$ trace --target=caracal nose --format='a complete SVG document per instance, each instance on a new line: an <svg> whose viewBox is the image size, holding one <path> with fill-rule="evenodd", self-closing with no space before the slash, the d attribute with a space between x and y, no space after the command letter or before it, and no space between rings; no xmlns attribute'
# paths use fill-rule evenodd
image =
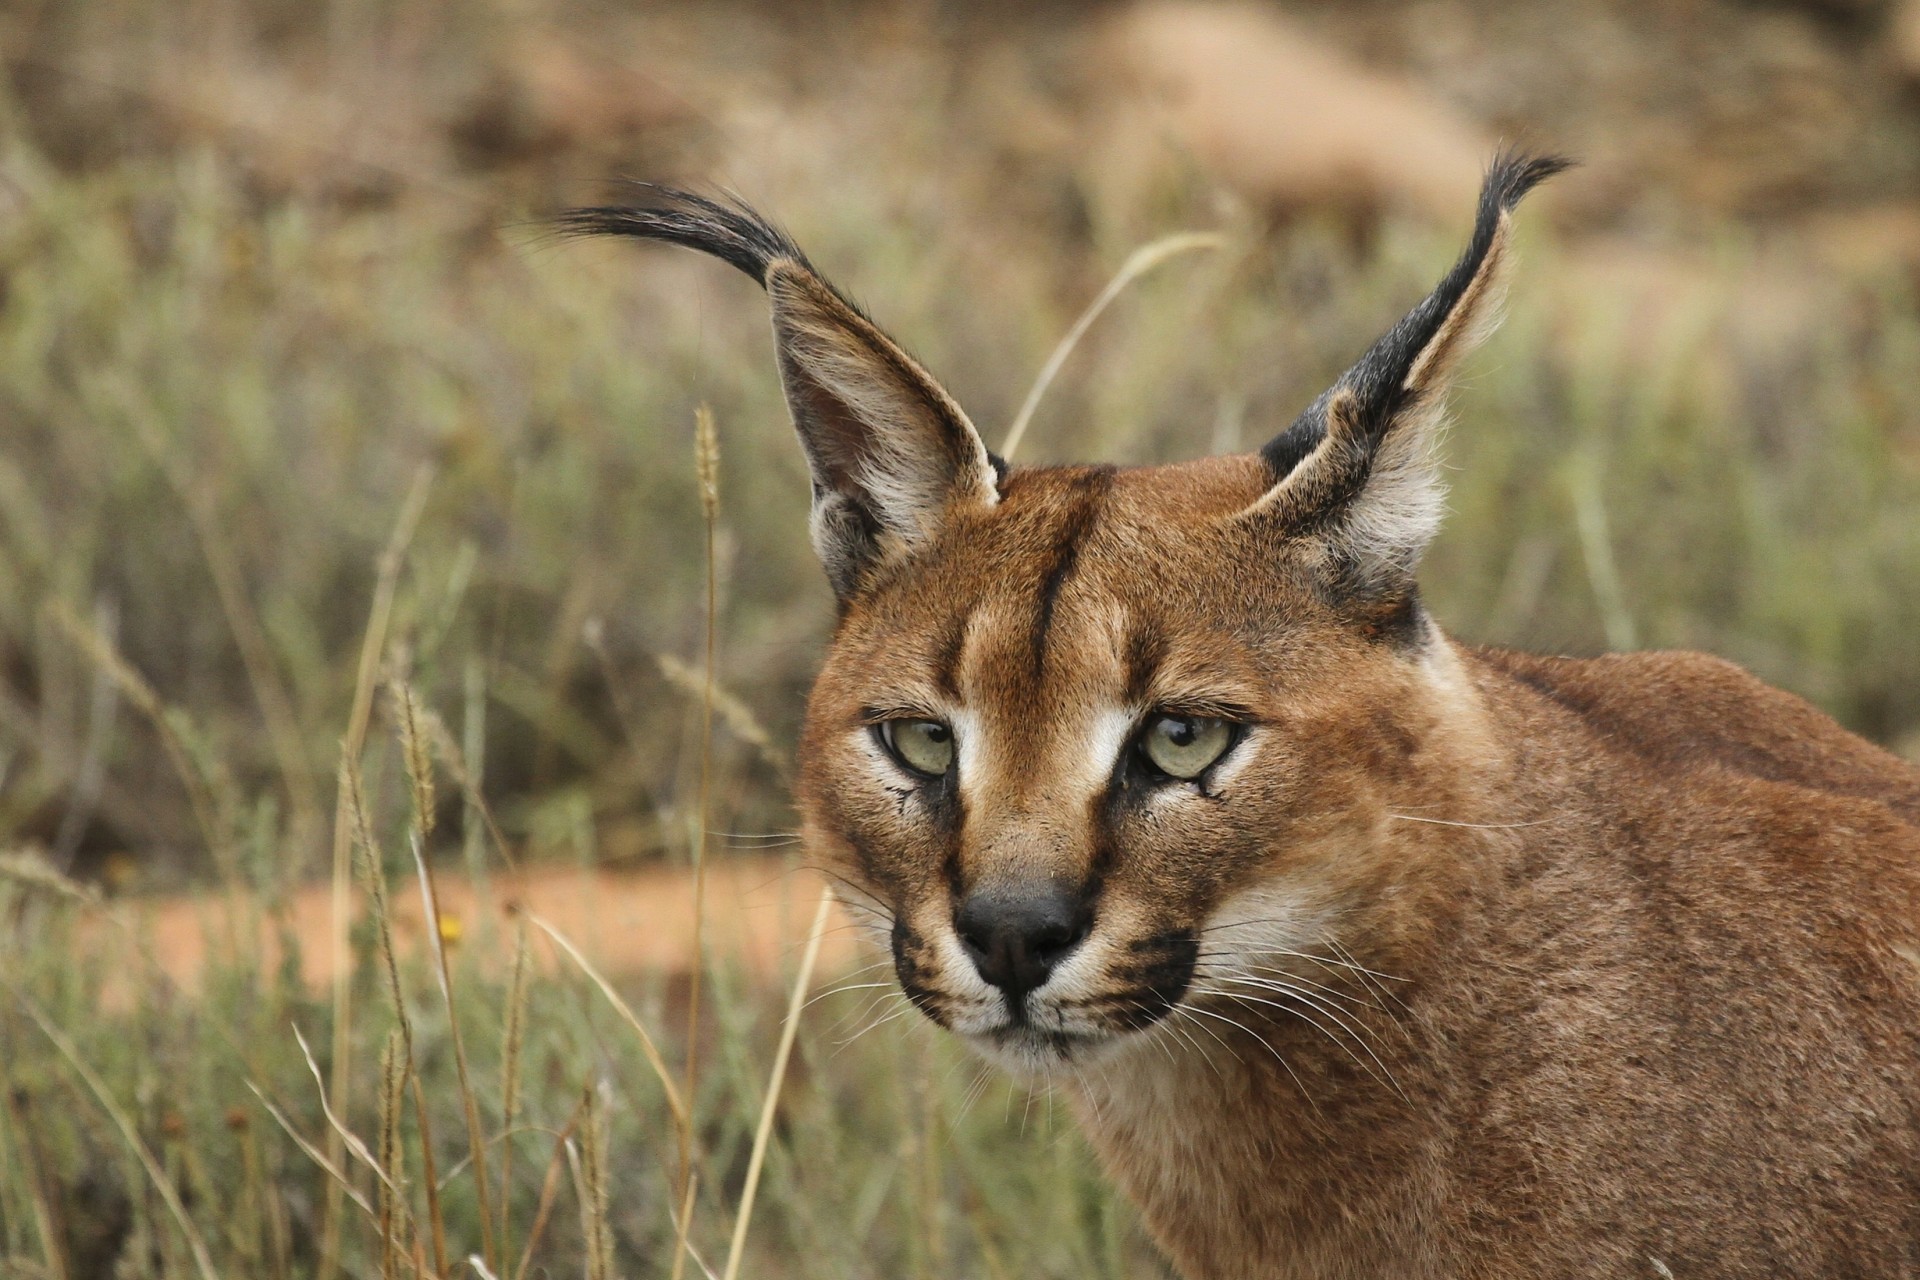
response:
<svg viewBox="0 0 1920 1280"><path fill-rule="evenodd" d="M982 888L969 892L955 912L954 924L961 943L984 980L1003 991L1017 1010L1024 995L1044 984L1051 972L1086 936L1092 921L1091 906L1082 893L1048 882L1028 886Z"/></svg>

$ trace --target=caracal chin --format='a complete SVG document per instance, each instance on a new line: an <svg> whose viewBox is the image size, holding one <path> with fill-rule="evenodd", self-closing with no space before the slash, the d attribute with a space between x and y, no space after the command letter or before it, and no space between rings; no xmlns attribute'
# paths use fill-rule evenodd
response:
<svg viewBox="0 0 1920 1280"><path fill-rule="evenodd" d="M1920 772L1723 661L1681 652L1570 659L1464 647L1423 609L1415 572L1443 510L1435 438L1447 381L1494 311L1517 201L1563 162L1506 154L1488 172L1467 249L1437 287L1261 451L1162 467L1009 467L937 381L818 272L783 233L741 204L657 189L650 207L575 210L570 229L671 241L724 259L762 284L770 298L779 372L812 477L811 533L840 615L807 711L798 795L812 855L838 878L916 1007L992 1061L1069 1097L1094 1147L1179 1272L1192 1280L1282 1277L1920 1277Z"/></svg>

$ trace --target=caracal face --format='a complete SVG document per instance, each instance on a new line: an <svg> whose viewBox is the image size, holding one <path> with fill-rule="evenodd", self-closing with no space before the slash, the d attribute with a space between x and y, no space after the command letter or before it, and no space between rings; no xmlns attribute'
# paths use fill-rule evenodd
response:
<svg viewBox="0 0 1920 1280"><path fill-rule="evenodd" d="M996 505L951 522L911 564L874 587L842 623L809 706L803 798L812 846L851 890L848 901L892 956L902 989L921 1011L1009 1070L1028 1077L1069 1069L1160 1034L1212 1044L1221 1010L1207 1011L1208 994L1320 979L1341 954L1339 924L1365 905L1367 832L1382 821L1379 772L1416 763L1380 760L1380 740L1415 746L1434 677L1417 615L1367 629L1317 597L1313 564L1242 517L1272 483L1256 458L1236 457L1154 469L1041 468L1011 473Z"/></svg>
<svg viewBox="0 0 1920 1280"><path fill-rule="evenodd" d="M903 991L922 1012L1000 1063L1028 1076L1081 1067L1168 1035L1203 1053L1233 1016L1212 1005L1277 997L1336 1034L1342 1014L1313 994L1333 965L1365 978L1340 938L1364 933L1376 953L1411 899L1377 832L1386 821L1436 803L1450 773L1424 766L1436 752L1455 758L1475 727L1457 704L1455 655L1422 612L1413 571L1440 518L1441 486L1431 447L1448 375L1489 319L1516 201L1564 162L1503 156L1489 173L1470 245L1440 286L1260 453L1154 468L1012 468L994 453L935 379L821 276L783 233L741 206L668 191L656 207L578 210L567 217L574 230L642 236L700 248L751 274L769 291L780 375L813 479L812 539L840 604L840 621L809 705L797 793L811 849L892 957Z"/></svg>

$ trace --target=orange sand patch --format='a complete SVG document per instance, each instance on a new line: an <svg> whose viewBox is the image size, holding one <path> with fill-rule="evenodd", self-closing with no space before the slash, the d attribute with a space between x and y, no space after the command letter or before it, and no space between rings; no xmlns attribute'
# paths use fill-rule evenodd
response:
<svg viewBox="0 0 1920 1280"><path fill-rule="evenodd" d="M655 868L638 871L548 867L491 877L484 890L462 874L435 873L442 933L455 955L488 936L510 941L522 911L553 925L607 975L687 970L693 953L693 879L685 868ZM282 917L298 939L301 977L313 990L326 990L343 958L335 949L330 889L319 883L295 893L281 917L264 917L255 902L233 895L166 896L120 902L109 908L137 930L154 962L182 991L197 992L210 965L241 963L256 970L280 965ZM818 876L774 859L730 857L710 863L706 879L705 947L709 956L771 979L796 965L824 883ZM417 955L425 945L425 912L417 881L396 881L389 891L397 951ZM855 953L855 934L844 908L836 908L824 938L818 967L823 974L846 968ZM124 932L98 919L81 933L84 946L119 946ZM537 929L529 929L537 957L549 968L558 958ZM487 951L503 968L511 956L511 942L497 940ZM365 898L356 889L352 905L356 926L367 918ZM123 1003L130 993L109 987L108 1002Z"/></svg>

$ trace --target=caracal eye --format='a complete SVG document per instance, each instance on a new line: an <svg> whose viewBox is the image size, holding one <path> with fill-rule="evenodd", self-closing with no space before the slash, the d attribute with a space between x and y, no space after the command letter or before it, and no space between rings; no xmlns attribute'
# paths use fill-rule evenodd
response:
<svg viewBox="0 0 1920 1280"><path fill-rule="evenodd" d="M1233 729L1227 721L1213 718L1168 714L1153 716L1142 735L1142 749L1154 768L1175 779L1190 780L1201 774L1223 754L1232 743Z"/></svg>
<svg viewBox="0 0 1920 1280"><path fill-rule="evenodd" d="M879 726L881 739L888 750L900 763L912 771L930 777L940 777L948 771L954 758L953 730L947 725L936 721L902 719L885 721Z"/></svg>

